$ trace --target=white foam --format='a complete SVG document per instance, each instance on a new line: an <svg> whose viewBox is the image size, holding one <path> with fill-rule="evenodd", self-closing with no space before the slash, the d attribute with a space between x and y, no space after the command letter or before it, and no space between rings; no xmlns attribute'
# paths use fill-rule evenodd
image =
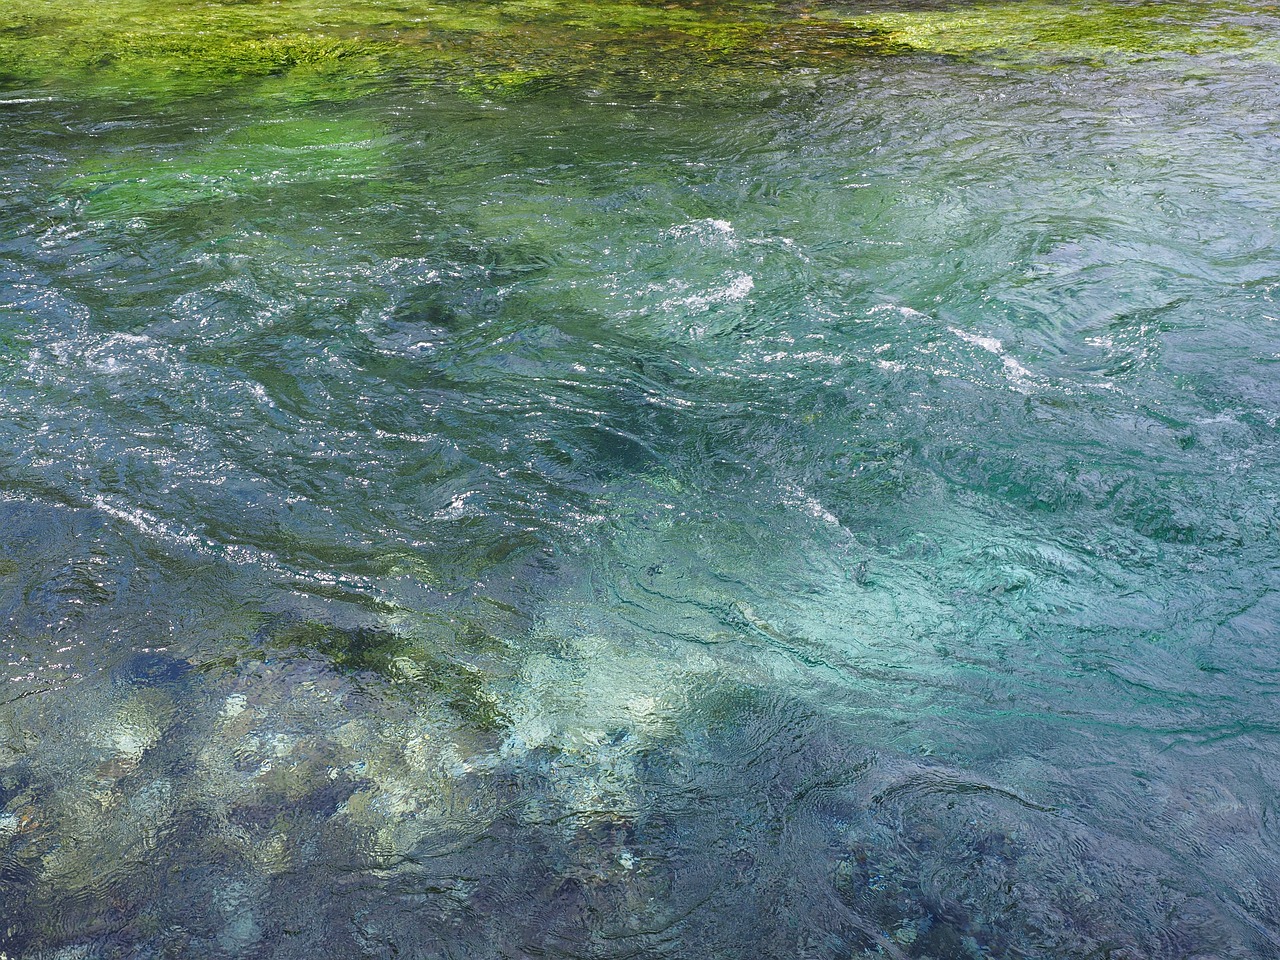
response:
<svg viewBox="0 0 1280 960"><path fill-rule="evenodd" d="M726 283L722 286L667 300L661 305L664 310L671 312L702 313L717 305L738 302L746 299L754 289L754 279L748 274L739 272L731 275Z"/></svg>
<svg viewBox="0 0 1280 960"><path fill-rule="evenodd" d="M1036 381L1035 376L1017 360L1005 351L1000 339L972 334L954 327L948 327L949 331L963 341L978 347L1000 358L1006 375L1013 385L1021 391Z"/></svg>

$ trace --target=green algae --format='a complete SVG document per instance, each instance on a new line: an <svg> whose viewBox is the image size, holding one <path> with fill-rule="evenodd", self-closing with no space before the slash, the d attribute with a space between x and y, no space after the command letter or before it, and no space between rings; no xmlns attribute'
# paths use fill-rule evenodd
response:
<svg viewBox="0 0 1280 960"><path fill-rule="evenodd" d="M517 99L559 84L558 77L550 71L531 69L512 69L491 73L479 72L459 84L459 91L467 98L484 100Z"/></svg>
<svg viewBox="0 0 1280 960"><path fill-rule="evenodd" d="M887 44L905 51L963 58L981 58L1026 63L1068 60L1102 62L1117 59L1175 54L1193 55L1216 49L1242 47L1259 38L1256 31L1222 17L1227 8L1202 4L1150 2L1065 4L1051 0L1023 0L1017 3L980 3L933 10L900 10L853 18L853 23L882 34Z"/></svg>
<svg viewBox="0 0 1280 960"><path fill-rule="evenodd" d="M269 647L286 650L306 650L322 655L340 671L348 673L372 673L394 681L410 683L435 695L465 722L480 730L496 730L503 726L505 718L497 703L487 690L482 672L446 654L431 639L373 626L344 628L317 621L308 620L283 626L271 635ZM482 647L495 642L483 631L474 628L453 633L457 638L472 647Z"/></svg>
<svg viewBox="0 0 1280 960"><path fill-rule="evenodd" d="M174 97L218 89L323 99L348 95L392 77L450 85L469 96L500 100L531 96L562 86L648 90L753 87L791 69L820 67L856 57L920 53L1019 62L1070 59L1100 60L1245 46L1262 38L1258 27L1237 18L1249 10L1189 1L1067 4L1036 0L857 13L836 8L783 6L759 1L736 3L522 0L476 4L414 0L327 5L308 0L175 4L166 0L112 0L84 5L65 0L19 0L0 14L0 82L9 87L65 86L80 94Z"/></svg>
<svg viewBox="0 0 1280 960"><path fill-rule="evenodd" d="M377 177L386 170L386 130L357 116L329 114L325 116L287 115L237 128L218 139L196 144L180 153L147 147L105 157L96 155L70 168L60 186L60 199L73 202L88 219L116 219L144 216L203 203L220 202L281 187L320 182L357 181Z"/></svg>
<svg viewBox="0 0 1280 960"><path fill-rule="evenodd" d="M332 84L351 81L378 69L378 44L347 42L331 37L291 33L261 34L242 25L180 21L167 24L163 15L155 26L124 29L69 19L53 25L43 21L0 30L0 79L8 85L73 86L88 85L93 94L131 96L191 95L289 74L301 83L316 79ZM120 27L135 26L125 19Z"/></svg>
<svg viewBox="0 0 1280 960"><path fill-rule="evenodd" d="M191 93L285 76L304 82L317 79L338 85L365 77L406 72L499 93L527 85L529 75L571 77L600 70L600 45L631 37L630 54L637 36L660 37L660 46L689 44L723 48L741 45L722 39L741 29L741 19L728 20L691 11L622 3L583 6L522 0L479 7L460 4L354 4L331 9L308 3L178 5L137 0L119 0L87 6L47 0L16 5L0 16L0 59L8 84L88 83L97 88L142 94Z"/></svg>

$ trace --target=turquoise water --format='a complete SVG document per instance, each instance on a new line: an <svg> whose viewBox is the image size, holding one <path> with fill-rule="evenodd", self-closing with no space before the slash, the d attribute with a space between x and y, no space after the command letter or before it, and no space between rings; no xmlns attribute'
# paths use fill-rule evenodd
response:
<svg viewBox="0 0 1280 960"><path fill-rule="evenodd" d="M329 98L234 94L130 100L10 81L0 106L0 639L0 952L9 957L591 957L1250 958L1280 956L1280 679L1275 652L1280 600L1280 244L1280 65L1247 48L1034 67L921 54L781 70L748 87L540 87L513 97L386 78Z"/></svg>

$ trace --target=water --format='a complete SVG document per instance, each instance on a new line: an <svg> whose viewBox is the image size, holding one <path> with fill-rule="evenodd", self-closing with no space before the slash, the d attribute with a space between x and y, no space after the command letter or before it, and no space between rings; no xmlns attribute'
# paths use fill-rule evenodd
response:
<svg viewBox="0 0 1280 960"><path fill-rule="evenodd" d="M535 39L500 56L469 46L460 66L387 60L357 74L241 69L235 83L176 67L144 90L149 59L12 67L0 109L0 602L5 622L0 718L0 953L12 957L1280 957L1276 624L1280 581L1280 304L1278 63L1270 8L1009 6L1036 17L1155 11L1156 51L1106 39L981 33L970 21L908 50L777 40L824 23L784 10L736 47L689 46L641 23L622 62L585 47L539 74ZM1189 43L1178 18L1238 32ZM926 17L957 11L882 7L876 17Z"/></svg>

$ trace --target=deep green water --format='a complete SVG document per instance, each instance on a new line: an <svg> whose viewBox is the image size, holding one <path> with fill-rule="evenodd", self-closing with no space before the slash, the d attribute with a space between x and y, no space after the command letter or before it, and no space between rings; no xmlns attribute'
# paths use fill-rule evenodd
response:
<svg viewBox="0 0 1280 960"><path fill-rule="evenodd" d="M943 15L939 34L796 42L738 32L707 47L641 21L620 61L603 40L540 72L537 34L505 59L474 45L448 68L380 53L331 69L238 58L235 69L57 52L51 19L8 23L0 101L0 955L8 960L122 958L1196 958L1280 958L1280 379L1280 22L1273 7L1007 6L965 22L965 8L879 6L884 23ZM1036 34L1047 10L1103 25L1083 41ZM1235 32L1187 40L1178 18ZM1140 10L1146 32L1106 14Z"/></svg>

